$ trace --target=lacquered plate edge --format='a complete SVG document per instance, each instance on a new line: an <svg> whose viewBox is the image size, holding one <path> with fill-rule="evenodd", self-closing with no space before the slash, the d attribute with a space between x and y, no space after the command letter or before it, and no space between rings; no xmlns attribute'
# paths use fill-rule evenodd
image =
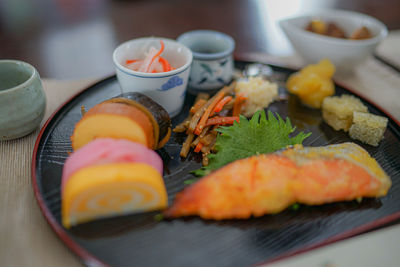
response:
<svg viewBox="0 0 400 267"><path fill-rule="evenodd" d="M109 266L103 262L99 259L94 256L75 242L69 237L67 233L56 220L48 208L40 192L39 187L37 182L36 171L36 161L39 145L43 135L47 128L50 123L60 110L62 109L69 103L85 91L92 87L104 82L115 77L115 74L95 82L76 93L68 99L54 111L51 115L46 121L40 131L36 140L32 155L31 168L31 177L34 194L37 201L40 209L44 216L47 222L56 234L66 246L82 260L85 265L90 266Z"/></svg>

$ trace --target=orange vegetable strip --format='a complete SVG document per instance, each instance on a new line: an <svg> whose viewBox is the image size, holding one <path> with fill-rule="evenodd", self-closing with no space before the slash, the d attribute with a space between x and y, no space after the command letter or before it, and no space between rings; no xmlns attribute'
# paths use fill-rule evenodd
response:
<svg viewBox="0 0 400 267"><path fill-rule="evenodd" d="M236 97L235 102L233 108L232 116L239 116L241 111L242 105L243 107L244 102L247 98L244 94L240 94Z"/></svg>
<svg viewBox="0 0 400 267"><path fill-rule="evenodd" d="M196 146L194 150L194 152L198 153L199 151L200 153L202 146L203 148L203 143L199 142Z"/></svg>
<svg viewBox="0 0 400 267"><path fill-rule="evenodd" d="M126 60L126 64L130 64L135 62L138 60Z"/></svg>
<svg viewBox="0 0 400 267"><path fill-rule="evenodd" d="M219 112L223 109L224 105L228 103L228 102L232 100L232 96L225 96L222 100L218 102L214 109L214 112Z"/></svg>
<svg viewBox="0 0 400 267"><path fill-rule="evenodd" d="M233 124L235 120L236 121L239 122L239 116L225 117L221 117L217 116L215 117L207 119L206 126L215 125L220 125Z"/></svg>
<svg viewBox="0 0 400 267"><path fill-rule="evenodd" d="M194 136L194 134L190 133L189 133L185 141L182 146L182 148L180 152L180 156L182 157L186 157L190 149L190 144L192 143Z"/></svg>
<svg viewBox="0 0 400 267"><path fill-rule="evenodd" d="M147 67L146 71L144 72L149 72L149 70L155 59L160 56L163 51L165 46L164 47L164 43L161 39L160 41L161 47L159 51L154 55L149 64Z"/></svg>
<svg viewBox="0 0 400 267"><path fill-rule="evenodd" d="M189 125L188 130L189 133L193 133L195 130L198 123L205 111L212 102L212 99L214 98L212 98L208 101L198 110L196 112L193 116L191 120Z"/></svg>
<svg viewBox="0 0 400 267"><path fill-rule="evenodd" d="M199 121L207 108L211 105L216 96L213 97L207 101L207 103L203 105L203 107L198 110L193 116L188 128L188 131L186 132L192 133L194 132L197 126ZM220 92L223 90L227 92L229 92L234 88L235 84L235 82L234 82L230 84L232 85L227 86L220 90ZM200 97L200 94L197 96Z"/></svg>
<svg viewBox="0 0 400 267"><path fill-rule="evenodd" d="M200 99L195 103L196 104L192 106L190 110L190 113L195 114L193 113L197 113L195 112L202 107L207 101L206 99Z"/></svg>
<svg viewBox="0 0 400 267"><path fill-rule="evenodd" d="M163 65L164 72L170 71L172 70L171 67L170 63L164 58L160 56L159 58L159 62Z"/></svg>
<svg viewBox="0 0 400 267"><path fill-rule="evenodd" d="M211 99L210 100L209 102L211 102L204 112L194 132L195 134L199 135L205 126L206 123L211 113L214 109L217 103L225 96L226 90L222 89Z"/></svg>

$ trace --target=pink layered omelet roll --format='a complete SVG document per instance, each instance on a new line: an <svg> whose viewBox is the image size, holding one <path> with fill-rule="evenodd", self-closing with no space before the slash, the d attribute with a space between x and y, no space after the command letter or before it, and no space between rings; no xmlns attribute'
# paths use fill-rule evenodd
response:
<svg viewBox="0 0 400 267"><path fill-rule="evenodd" d="M118 140L100 137L71 154L64 164L62 180L62 221L64 226L68 228L79 223L90 221L95 219L144 211L150 211L165 208L167 204L167 195L162 176L162 161L157 153L140 144L125 140Z"/></svg>

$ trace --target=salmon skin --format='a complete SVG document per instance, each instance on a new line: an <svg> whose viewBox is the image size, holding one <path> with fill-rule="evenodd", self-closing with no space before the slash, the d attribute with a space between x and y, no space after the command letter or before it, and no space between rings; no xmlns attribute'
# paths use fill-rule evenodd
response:
<svg viewBox="0 0 400 267"><path fill-rule="evenodd" d="M351 142L321 147L304 147L300 145L275 153L255 156L235 161L212 173L178 193L172 206L164 212L165 217L170 218L197 215L205 219L221 220L226 219L243 219L281 212L294 203L300 203L310 205L316 205L341 201L348 201L364 197L381 197L386 195L391 185L391 181L377 162L361 147Z"/></svg>

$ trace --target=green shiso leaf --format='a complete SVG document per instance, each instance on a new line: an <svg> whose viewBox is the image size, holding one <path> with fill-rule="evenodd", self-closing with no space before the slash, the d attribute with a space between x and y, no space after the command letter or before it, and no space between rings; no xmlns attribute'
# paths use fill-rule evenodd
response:
<svg viewBox="0 0 400 267"><path fill-rule="evenodd" d="M164 219L164 215L160 213L158 215L157 213L154 217L154 220L157 222L159 222L163 220Z"/></svg>
<svg viewBox="0 0 400 267"><path fill-rule="evenodd" d="M233 161L255 155L274 152L290 145L301 144L311 133L304 134L302 131L295 136L290 136L296 129L292 126L289 118L285 121L276 112L276 118L272 112L268 111L268 119L264 110L255 113L249 121L245 116L240 116L240 120L229 127L219 127L218 130L221 133L217 136L216 145L217 153L208 155L209 161L209 165L193 171L194 175L199 176L203 176Z"/></svg>
<svg viewBox="0 0 400 267"><path fill-rule="evenodd" d="M300 206L300 204L296 203L292 205L289 207L289 208L294 211L295 211L299 210Z"/></svg>

